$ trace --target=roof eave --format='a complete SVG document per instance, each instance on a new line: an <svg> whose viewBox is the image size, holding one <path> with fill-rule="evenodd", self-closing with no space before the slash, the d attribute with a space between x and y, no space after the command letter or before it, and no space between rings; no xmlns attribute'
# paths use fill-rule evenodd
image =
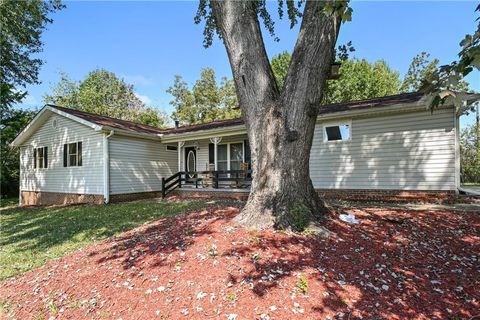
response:
<svg viewBox="0 0 480 320"><path fill-rule="evenodd" d="M188 140L201 139L205 139L217 136L220 134L222 136L229 136L246 133L246 128L244 124L237 124L230 126L225 126L218 128L206 129L193 131L189 131L181 133L164 134L160 140L165 143L169 143Z"/></svg>
<svg viewBox="0 0 480 320"><path fill-rule="evenodd" d="M101 126L96 124L57 109L47 104L43 107L27 125L17 136L10 144L11 146L16 147L21 146L25 141L29 137L33 134L32 130L35 130L34 126L37 121L45 114L45 112L49 111L62 116L87 126L97 131L100 131L104 128Z"/></svg>

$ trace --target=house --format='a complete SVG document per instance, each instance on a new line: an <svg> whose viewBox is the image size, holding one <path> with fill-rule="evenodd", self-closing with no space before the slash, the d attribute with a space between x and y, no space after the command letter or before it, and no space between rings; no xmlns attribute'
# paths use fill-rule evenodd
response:
<svg viewBox="0 0 480 320"><path fill-rule="evenodd" d="M250 163L250 152L245 126L241 118L167 129L161 129L126 121L51 105L46 105L11 144L20 148L20 200L22 205L35 205L81 203L100 203L158 196L162 195L163 184L171 186L183 176L177 172L207 171L216 173L216 184L206 186L201 183L205 173L183 175L185 182L173 192L182 195L215 194L219 196L231 195L248 197L248 188L233 187L228 181L238 179L238 171L243 163ZM433 112L427 110L422 93L409 93L360 101L327 105L322 108L317 120L310 160L311 178L315 188L325 197L377 197L428 195L456 195L460 186L459 171L459 114L453 106L445 106ZM479 100L479 95L466 95L467 104ZM218 185L218 171L228 182ZM231 173L220 173L227 170Z"/></svg>

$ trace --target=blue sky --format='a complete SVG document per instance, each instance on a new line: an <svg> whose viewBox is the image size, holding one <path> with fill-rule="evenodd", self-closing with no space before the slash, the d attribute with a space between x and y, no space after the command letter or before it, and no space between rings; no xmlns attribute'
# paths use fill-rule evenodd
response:
<svg viewBox="0 0 480 320"><path fill-rule="evenodd" d="M19 107L28 108L42 107L42 96L50 91L52 84L57 82L61 71L66 72L73 80L80 80L90 71L96 68L105 68L125 78L127 82L134 84L137 92L147 102L169 112L173 111L169 104L171 96L164 91L172 84L175 74L181 75L191 84L198 78L201 68L212 67L219 77L224 76L232 77L225 49L220 41L215 41L212 47L205 49L202 45L203 26L192 23L198 2L181 1L177 2L152 1L148 2L66 2L67 8L52 15L54 21L43 34L44 50L39 56L46 61L40 72L41 85L27 86L29 95ZM431 1L425 2L403 1L353 1L353 20L342 27L338 45L352 40L356 51L353 56L371 61L383 59L395 70L399 71L402 77L407 70L413 56L426 50L443 63L448 63L457 58L460 40L475 29L475 9L477 2L459 2ZM276 2L270 2L272 14L276 20L276 32L281 42L276 42L264 32L267 51L270 57L285 50L292 51L296 38L298 29L290 30L288 21L278 19L275 7ZM480 91L480 72L474 72L467 78L473 89ZM463 124L472 122L475 117L471 115L461 120Z"/></svg>

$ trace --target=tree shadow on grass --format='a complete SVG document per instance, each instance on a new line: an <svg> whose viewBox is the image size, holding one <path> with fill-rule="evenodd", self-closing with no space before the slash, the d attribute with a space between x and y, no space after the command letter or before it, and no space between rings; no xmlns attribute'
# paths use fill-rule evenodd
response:
<svg viewBox="0 0 480 320"><path fill-rule="evenodd" d="M139 226L146 222L178 214L204 206L204 202L149 201L141 201L137 202L105 205L81 205L65 207L30 208L19 208L1 211L1 224L0 245L12 264L10 267L18 271L4 271L3 276L8 276L18 272L26 270L39 265L48 260L62 255L69 251L82 247L94 241L105 239L119 233ZM26 266L23 266L25 256L33 256Z"/></svg>

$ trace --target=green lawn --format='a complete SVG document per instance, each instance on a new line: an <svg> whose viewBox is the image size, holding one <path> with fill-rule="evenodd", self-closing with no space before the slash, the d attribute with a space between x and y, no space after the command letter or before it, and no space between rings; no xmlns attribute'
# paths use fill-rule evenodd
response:
<svg viewBox="0 0 480 320"><path fill-rule="evenodd" d="M10 207L18 205L19 201L19 198L17 197L13 198L1 198L0 201L0 208L3 208Z"/></svg>
<svg viewBox="0 0 480 320"><path fill-rule="evenodd" d="M67 253L90 244L95 241L104 239L156 219L203 207L205 202L197 201L170 202L141 201L127 203L90 206L86 205L52 208L23 208L3 209L0 213L0 280L42 265L52 259L60 257Z"/></svg>

